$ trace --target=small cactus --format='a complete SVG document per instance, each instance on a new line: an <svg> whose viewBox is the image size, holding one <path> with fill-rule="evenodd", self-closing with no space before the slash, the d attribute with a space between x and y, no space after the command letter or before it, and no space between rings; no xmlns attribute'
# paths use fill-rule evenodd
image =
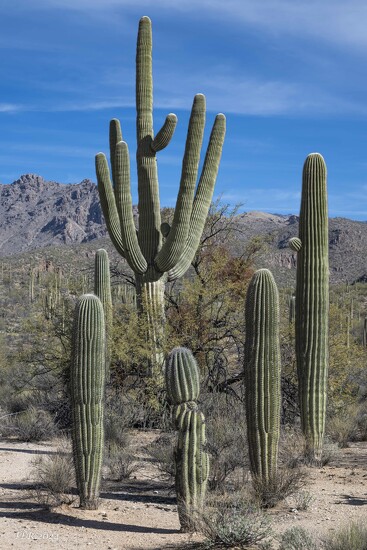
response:
<svg viewBox="0 0 367 550"><path fill-rule="evenodd" d="M75 308L72 347L72 354L70 384L72 419L73 453L78 492L80 497L80 507L87 509L97 509L98 503L104 441L103 417L104 413L105 359L105 328L103 307L99 298L91 294L87 294L80 297Z"/></svg>
<svg viewBox="0 0 367 550"><path fill-rule="evenodd" d="M179 517L182 531L192 531L195 515L203 506L209 472L209 459L205 449L206 440L205 431L205 417L199 409L196 401L199 395L199 372L197 364L190 350L183 348L175 348L167 358L165 371L167 395L172 404L175 405L175 420L178 433L178 441L175 453L176 471L176 488Z"/></svg>

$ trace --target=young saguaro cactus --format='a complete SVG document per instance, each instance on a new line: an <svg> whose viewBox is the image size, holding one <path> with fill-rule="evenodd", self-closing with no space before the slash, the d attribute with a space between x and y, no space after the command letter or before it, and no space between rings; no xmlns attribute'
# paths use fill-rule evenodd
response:
<svg viewBox="0 0 367 550"><path fill-rule="evenodd" d="M278 446L280 429L281 383L281 362L279 332L279 301L278 290L273 276L269 270L265 269L257 270L251 280L247 291L245 315L246 322L245 361L244 365L247 425L251 471L255 477L260 477L265 481L270 481L276 473L277 467Z"/></svg>
<svg viewBox="0 0 367 550"><path fill-rule="evenodd" d="M325 425L327 390L328 358L329 275L328 240L328 221L326 167L323 157L317 153L312 153L306 159L303 169L302 193L299 223L299 236L290 240L290 247L297 252L296 313L295 329L297 365L302 429L306 439L307 453L312 459L319 459L322 452Z"/></svg>
<svg viewBox="0 0 367 550"><path fill-rule="evenodd" d="M178 440L175 454L176 472L176 491L179 517L182 531L192 531L195 515L203 506L209 472L209 459L205 449L206 438L205 427L205 418L202 412L198 410L197 400L199 395L200 387L198 366L190 350L178 347L172 350L167 359L165 373L167 394L169 399L175 406L175 417L178 434Z"/></svg>
<svg viewBox="0 0 367 550"><path fill-rule="evenodd" d="M160 130L154 136L153 125L152 33L151 20L144 16L139 23L136 60L137 160L139 228L137 232L134 223L130 185L130 171L128 146L122 139L120 122L114 118L110 124L110 153L111 175L105 154L99 153L96 157L96 169L101 205L111 239L117 250L126 260L135 274L139 313L145 314L148 327L147 334L152 350L152 366L163 366L162 346L164 317L164 285L167 280L174 280L183 275L189 267L197 250L211 201L219 165L225 133L225 116L218 113L213 126L200 178L196 186L205 122L205 98L201 93L195 96L190 118L183 161L180 185L172 226L166 223L161 224L161 219L156 154L168 145L173 135L177 121L176 114L169 114Z"/></svg>
<svg viewBox="0 0 367 550"><path fill-rule="evenodd" d="M72 354L70 384L72 416L73 453L78 492L80 497L80 507L87 509L97 509L98 503L104 443L104 430L103 426L104 410L105 360L105 328L103 307L99 298L91 294L87 294L80 297L75 308L72 347Z"/></svg>

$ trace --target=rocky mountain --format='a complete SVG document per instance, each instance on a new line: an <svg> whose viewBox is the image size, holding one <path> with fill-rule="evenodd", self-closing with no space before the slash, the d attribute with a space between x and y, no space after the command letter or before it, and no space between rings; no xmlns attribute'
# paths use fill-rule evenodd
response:
<svg viewBox="0 0 367 550"><path fill-rule="evenodd" d="M106 236L107 232L101 211L97 188L95 184L89 180L84 180L78 184L63 184L47 181L38 175L28 174L22 176L12 184L0 185L0 256L4 257L45 247L61 245L72 245L89 242ZM240 230L235 253L241 253L245 242L256 236L265 236L267 243L266 248L257 259L257 267L269 267L276 275L279 283L290 285L294 284L296 261L296 255L287 247L288 239L298 234L298 217L294 215L282 215L257 212L249 212L237 216L236 221ZM329 242L330 250L330 275L332 283L358 280L367 281L367 223L341 218L332 218L330 222Z"/></svg>
<svg viewBox="0 0 367 550"><path fill-rule="evenodd" d="M27 173L11 184L0 185L0 255L4 256L35 248L64 243L82 243L106 235L106 230L102 216L96 185L87 179L78 184L60 184L55 182L45 181L41 176Z"/></svg>

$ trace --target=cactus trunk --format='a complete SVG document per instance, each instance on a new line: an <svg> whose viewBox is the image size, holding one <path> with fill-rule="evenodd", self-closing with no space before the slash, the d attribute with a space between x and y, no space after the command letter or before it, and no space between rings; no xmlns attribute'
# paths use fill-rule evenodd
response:
<svg viewBox="0 0 367 550"><path fill-rule="evenodd" d="M247 294L245 315L246 321L245 363L244 367L246 398L246 408L247 426L251 471L255 477L260 477L265 481L270 481L275 476L277 468L278 445L280 429L281 383L281 368L279 330L279 302L278 291L273 277L270 271L262 268L255 273L250 283Z"/></svg>
<svg viewBox="0 0 367 550"><path fill-rule="evenodd" d="M310 458L317 460L321 458L325 425L327 390L328 358L329 273L328 246L328 220L326 174L326 167L322 156L315 153L309 155L304 163L299 229L299 237L296 244L298 249L297 256L296 317L296 347L301 419L302 429L306 439L306 451ZM293 238L289 244L293 248Z"/></svg>
<svg viewBox="0 0 367 550"><path fill-rule="evenodd" d="M80 497L80 507L88 509L97 509L98 503L103 453L104 439L103 419L104 413L105 357L105 328L103 307L100 300L95 295L84 295L79 300L75 309L73 335L70 385L71 397L72 419L73 452L78 492Z"/></svg>

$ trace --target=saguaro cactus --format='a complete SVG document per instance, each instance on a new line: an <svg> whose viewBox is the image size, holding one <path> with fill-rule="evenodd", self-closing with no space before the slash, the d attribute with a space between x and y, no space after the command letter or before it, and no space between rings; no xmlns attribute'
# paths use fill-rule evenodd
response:
<svg viewBox="0 0 367 550"><path fill-rule="evenodd" d="M110 275L110 265L107 251L103 249L97 249L95 256L94 285L94 293L101 301L104 311L106 334L106 369L109 370L109 367L111 358L112 332L113 314L111 290ZM108 377L108 371L107 374L107 379Z"/></svg>
<svg viewBox="0 0 367 550"><path fill-rule="evenodd" d="M296 349L302 431L306 437L307 452L312 459L319 459L322 451L325 424L327 389L328 357L329 272L328 249L328 222L326 168L323 157L316 152L306 158L303 169L302 193L299 226L299 238L290 239L290 247L297 251L296 316Z"/></svg>
<svg viewBox="0 0 367 550"><path fill-rule="evenodd" d="M260 269L253 275L247 291L245 316L246 320L245 361L244 367L245 379L246 411L250 462L252 472L256 477L260 477L265 481L270 481L276 473L280 424L281 386L281 364L279 332L279 299L277 287L271 272L266 269Z"/></svg>
<svg viewBox="0 0 367 550"><path fill-rule="evenodd" d="M85 294L79 299L75 310L74 319L70 384L72 415L73 454L76 473L77 486L80 498L80 506L87 509L97 509L102 465L104 438L103 420L104 412L105 355L105 328L103 307L99 298L91 294Z"/></svg>
<svg viewBox="0 0 367 550"><path fill-rule="evenodd" d="M183 275L190 265L198 246L211 201L219 164L225 132L225 117L221 114L217 115L212 130L201 174L196 189L196 183L205 123L205 98L201 93L195 96L191 113L182 168L181 181L172 226L161 221L156 154L168 145L174 132L177 121L176 115L169 113L163 126L154 137L153 127L152 35L150 18L144 17L140 20L137 43L136 68L137 154L139 230L135 228L130 187L130 171L128 146L122 139L120 123L116 118L110 122L110 146L111 178L105 154L99 153L96 157L96 169L101 205L111 239L119 253L125 258L135 274L138 308L146 318L148 338L152 349L152 366L162 366L163 360L162 347L164 316L164 285L167 280L173 280Z"/></svg>
<svg viewBox="0 0 367 550"><path fill-rule="evenodd" d="M165 375L166 379L166 387L169 400L175 405L175 418L178 431L178 440L175 454L176 472L176 489L178 508L181 530L188 531L193 530L193 522L195 515L202 507L204 501L209 471L209 459L205 449L206 438L205 433L205 418L202 412L198 410L197 400L200 392L198 367L191 351L185 348L175 348L167 358Z"/></svg>

